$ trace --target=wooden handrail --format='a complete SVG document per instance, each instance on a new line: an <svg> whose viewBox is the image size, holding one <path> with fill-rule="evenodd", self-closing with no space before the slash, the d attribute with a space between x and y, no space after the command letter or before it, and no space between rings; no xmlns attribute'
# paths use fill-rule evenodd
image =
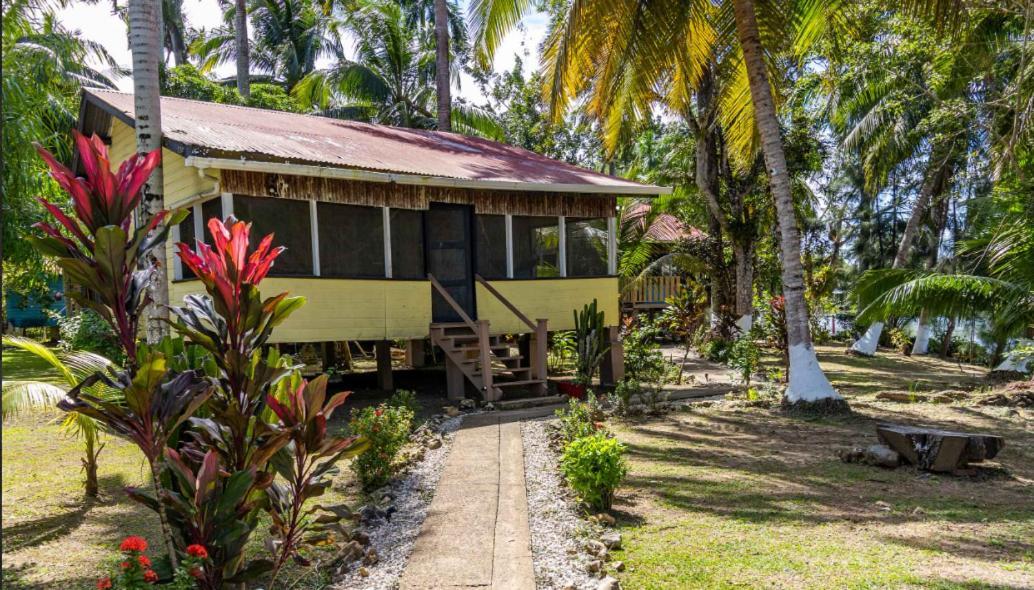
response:
<svg viewBox="0 0 1034 590"><path fill-rule="evenodd" d="M480 283L519 319L523 322L533 331L536 329L536 324L534 323L501 294L486 280L479 274L475 274L475 279Z"/></svg>
<svg viewBox="0 0 1034 590"><path fill-rule="evenodd" d="M478 326L465 312L451 296L447 291L431 273L428 273L427 276L432 285L460 317L469 328L478 334Z"/></svg>

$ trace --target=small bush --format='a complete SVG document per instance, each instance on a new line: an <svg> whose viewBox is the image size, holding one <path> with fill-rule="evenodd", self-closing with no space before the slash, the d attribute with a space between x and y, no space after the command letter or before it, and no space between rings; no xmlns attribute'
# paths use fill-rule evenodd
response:
<svg viewBox="0 0 1034 590"><path fill-rule="evenodd" d="M351 465L364 489L373 489L387 484L394 473L394 461L398 453L407 441L412 426L413 412L408 408L382 404L378 406L352 410L349 426L351 434L365 437L370 443L368 449L354 460Z"/></svg>
<svg viewBox="0 0 1034 590"><path fill-rule="evenodd" d="M730 367L737 371L742 381L749 384L752 376L758 369L760 362L760 349L749 337L743 337L734 341L728 350L727 358L727 362Z"/></svg>
<svg viewBox="0 0 1034 590"><path fill-rule="evenodd" d="M597 399L593 392L587 391L585 402L581 402L574 398L570 399L566 410L562 409L557 410L555 414L558 419L561 434L565 443L569 443L576 439L594 434L603 418L603 412Z"/></svg>
<svg viewBox="0 0 1034 590"><path fill-rule="evenodd" d="M561 469L571 487L588 507L594 510L605 510L611 507L616 489L627 474L627 468L623 456L625 448L620 442L600 432L573 440L565 449L561 462Z"/></svg>
<svg viewBox="0 0 1034 590"><path fill-rule="evenodd" d="M120 345L112 329L98 313L88 309L82 309L58 318L58 324L61 348L67 351L88 351L102 356L117 363L121 361L122 354Z"/></svg>
<svg viewBox="0 0 1034 590"><path fill-rule="evenodd" d="M622 341L624 350L624 365L627 378L640 382L660 382L665 379L671 368L664 358L663 354L657 341L660 331L654 323L643 321L625 331Z"/></svg>
<svg viewBox="0 0 1034 590"><path fill-rule="evenodd" d="M633 396L640 396L643 388L641 383L631 378L625 378L616 387L613 395L614 403L618 414L628 414L631 404L631 400Z"/></svg>
<svg viewBox="0 0 1034 590"><path fill-rule="evenodd" d="M421 406L414 391L401 389L395 392L386 402L388 406L407 409L415 416L420 412Z"/></svg>
<svg viewBox="0 0 1034 590"><path fill-rule="evenodd" d="M729 349L731 345L731 341L720 338L713 338L707 340L700 345L699 352L703 357L712 362L726 362L728 358Z"/></svg>

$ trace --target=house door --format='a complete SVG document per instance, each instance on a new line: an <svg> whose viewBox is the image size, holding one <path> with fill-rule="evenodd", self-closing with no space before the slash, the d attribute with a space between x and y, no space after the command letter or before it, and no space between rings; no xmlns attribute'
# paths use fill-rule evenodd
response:
<svg viewBox="0 0 1034 590"><path fill-rule="evenodd" d="M473 262L471 241L472 210L470 206L432 203L425 215L425 229L428 272L433 275L470 318L476 319ZM442 296L433 288L432 299L432 318L434 322L457 322L463 320Z"/></svg>

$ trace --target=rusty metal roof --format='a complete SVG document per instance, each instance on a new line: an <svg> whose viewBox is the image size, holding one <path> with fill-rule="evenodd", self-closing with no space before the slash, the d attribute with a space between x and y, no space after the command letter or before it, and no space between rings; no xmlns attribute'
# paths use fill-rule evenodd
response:
<svg viewBox="0 0 1034 590"><path fill-rule="evenodd" d="M228 158L291 163L465 180L538 185L546 184L581 185L598 193L602 187L615 194L652 192L656 194L670 191L599 173L545 157L523 149L484 139L454 133L409 129L322 117L168 97L161 97L162 129L166 146L184 156ZM84 101L132 125L134 113L134 96L128 93L92 89L84 92Z"/></svg>

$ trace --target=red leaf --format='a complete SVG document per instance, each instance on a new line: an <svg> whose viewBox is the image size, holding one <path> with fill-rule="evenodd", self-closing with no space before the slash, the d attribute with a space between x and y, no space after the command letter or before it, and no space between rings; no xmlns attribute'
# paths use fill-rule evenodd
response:
<svg viewBox="0 0 1034 590"><path fill-rule="evenodd" d="M69 218L59 208L41 197L36 198L57 220L64 227L71 233L77 237L85 246L90 247L92 242L81 230L78 223Z"/></svg>

